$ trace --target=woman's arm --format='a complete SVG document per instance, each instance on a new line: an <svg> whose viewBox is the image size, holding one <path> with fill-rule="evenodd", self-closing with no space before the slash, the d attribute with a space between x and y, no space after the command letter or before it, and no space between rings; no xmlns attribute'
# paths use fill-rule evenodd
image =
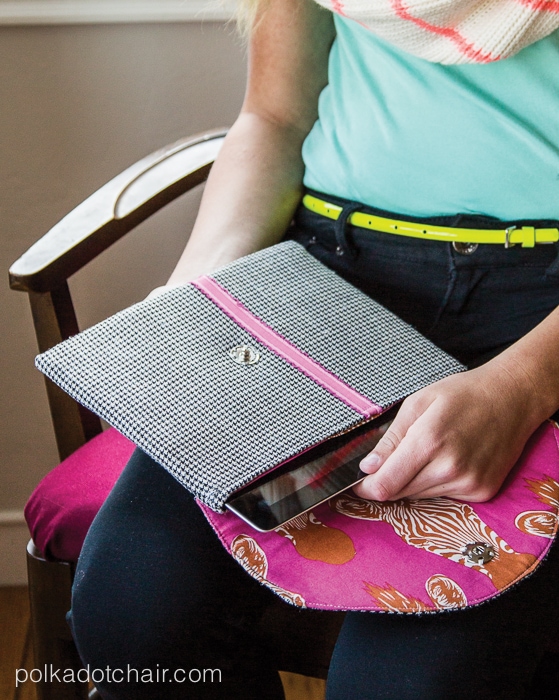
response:
<svg viewBox="0 0 559 700"><path fill-rule="evenodd" d="M533 330L487 364L462 374L449 377L418 392L406 400L391 427L376 448L362 463L362 469L371 474L355 489L359 496L376 500L393 500L405 497L421 498L447 496L472 501L485 501L495 495L535 429L559 408L559 308Z"/></svg>
<svg viewBox="0 0 559 700"><path fill-rule="evenodd" d="M229 133L208 179L197 220L186 248L167 284L180 284L212 270L237 258L277 242L287 229L301 196L303 171L301 152L302 143L317 117L318 95L327 82L327 65L329 49L334 37L332 14L321 9L311 0L269 0L253 31L250 43L248 84L242 111Z"/></svg>

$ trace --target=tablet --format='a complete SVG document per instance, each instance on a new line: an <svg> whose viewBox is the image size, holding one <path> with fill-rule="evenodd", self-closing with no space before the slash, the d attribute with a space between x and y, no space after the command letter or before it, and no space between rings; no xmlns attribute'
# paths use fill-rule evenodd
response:
<svg viewBox="0 0 559 700"><path fill-rule="evenodd" d="M394 406L381 416L344 434L332 438L306 451L278 468L231 495L224 506L259 531L266 532L274 529L361 481L367 475L359 469L359 463L376 445L391 423L398 407Z"/></svg>

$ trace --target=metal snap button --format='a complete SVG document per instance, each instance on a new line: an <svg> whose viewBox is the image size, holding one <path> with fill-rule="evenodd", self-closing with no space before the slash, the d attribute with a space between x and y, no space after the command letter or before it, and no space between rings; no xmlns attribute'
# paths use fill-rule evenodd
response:
<svg viewBox="0 0 559 700"><path fill-rule="evenodd" d="M477 565L487 564L495 558L496 554L495 549L492 545L482 542L474 542L476 543L471 543L465 546L462 552L471 562Z"/></svg>
<svg viewBox="0 0 559 700"><path fill-rule="evenodd" d="M457 242L455 241L451 244L456 252L462 255L470 255L474 253L478 248L478 244L473 243Z"/></svg>
<svg viewBox="0 0 559 700"><path fill-rule="evenodd" d="M237 363L246 365L249 364L254 364L259 361L260 357L259 353L254 349L249 346L243 345L239 345L230 349L228 354L231 359Z"/></svg>

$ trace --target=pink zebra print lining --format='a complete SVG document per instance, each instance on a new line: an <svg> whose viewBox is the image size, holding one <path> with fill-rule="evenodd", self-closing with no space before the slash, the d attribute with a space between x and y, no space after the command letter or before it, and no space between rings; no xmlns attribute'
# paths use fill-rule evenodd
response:
<svg viewBox="0 0 559 700"><path fill-rule="evenodd" d="M274 531L266 533L254 531L232 513L218 514L202 505L203 511L227 550L251 575L293 605L319 609L422 613L461 608L479 604L501 594L534 571L545 557L557 533L559 508L559 430L553 422L546 422L531 438L500 492L487 503L467 503L445 498L383 502L366 501L346 492L302 515Z"/></svg>

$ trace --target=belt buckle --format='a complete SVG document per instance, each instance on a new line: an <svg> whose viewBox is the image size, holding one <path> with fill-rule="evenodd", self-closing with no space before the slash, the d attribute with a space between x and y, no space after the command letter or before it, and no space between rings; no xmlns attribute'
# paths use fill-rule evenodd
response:
<svg viewBox="0 0 559 700"><path fill-rule="evenodd" d="M508 227L505 231L505 236L504 249L508 249L516 245L515 243L511 243L510 240L510 236L513 231L518 227L515 226L510 226L512 227Z"/></svg>

